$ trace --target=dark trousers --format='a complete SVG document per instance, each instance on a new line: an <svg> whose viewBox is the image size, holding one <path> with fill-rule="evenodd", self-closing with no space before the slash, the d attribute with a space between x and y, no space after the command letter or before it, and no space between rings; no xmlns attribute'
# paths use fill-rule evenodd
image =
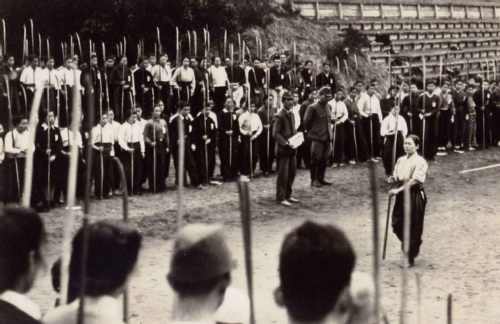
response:
<svg viewBox="0 0 500 324"><path fill-rule="evenodd" d="M480 148L486 147L485 148L489 147L492 141L491 130L491 115L489 109L483 110L478 109L476 118L477 132L476 134L477 142Z"/></svg>
<svg viewBox="0 0 500 324"><path fill-rule="evenodd" d="M149 91L145 92L141 90L141 91L137 93L136 101L137 99L137 104L139 104L143 111L142 118L146 119L150 119L152 115L154 102L153 104L153 89L155 88L151 88Z"/></svg>
<svg viewBox="0 0 500 324"><path fill-rule="evenodd" d="M363 162L367 160L369 156L369 151L368 146L365 135L363 129L359 120L354 120L353 122L349 121L344 124L345 144L345 152L347 159L351 160L355 160L359 162Z"/></svg>
<svg viewBox="0 0 500 324"><path fill-rule="evenodd" d="M438 125L436 116L432 116L426 117L418 122L418 130L420 131L417 135L420 137L422 145L419 151L427 160L433 160L437 152L438 138ZM425 122L425 130L424 127L424 120Z"/></svg>
<svg viewBox="0 0 500 324"><path fill-rule="evenodd" d="M311 175L311 181L320 181L320 182L324 181L327 163L329 157L331 153L331 141L321 141L311 140L311 165L310 169Z"/></svg>
<svg viewBox="0 0 500 324"><path fill-rule="evenodd" d="M129 89L124 89L120 86L118 86L113 89L113 104L112 108L115 114L115 120L122 123L126 120L126 117L131 110L133 105L132 102L132 98L131 93Z"/></svg>
<svg viewBox="0 0 500 324"><path fill-rule="evenodd" d="M270 128L264 130L256 140L258 147L259 162L260 168L263 173L267 173L272 172L274 157L275 159L275 142L271 132Z"/></svg>
<svg viewBox="0 0 500 324"><path fill-rule="evenodd" d="M169 106L170 88L170 83L168 82L159 82L159 87L158 98L156 98L156 101L160 100L162 101L164 105L164 109L165 109L163 113L164 115L167 119L173 114L172 111L172 107Z"/></svg>
<svg viewBox="0 0 500 324"><path fill-rule="evenodd" d="M238 174L239 166L239 158L240 160L239 151L239 141L233 136L229 136L224 134L219 137L219 151L221 163L220 167L222 176L225 181L230 181L236 178Z"/></svg>
<svg viewBox="0 0 500 324"><path fill-rule="evenodd" d="M257 149L257 140L250 141L250 136L241 136L241 141L239 150L240 162L240 173L243 175L249 176L254 174L258 158Z"/></svg>
<svg viewBox="0 0 500 324"><path fill-rule="evenodd" d="M127 189L130 195L141 192L141 186L143 167L142 165L143 161L140 149L140 143L130 143L127 145L135 150L133 151L121 151L121 159L125 172L127 183Z"/></svg>
<svg viewBox="0 0 500 324"><path fill-rule="evenodd" d="M5 159L6 177L6 184L7 182L5 201L8 203L15 203L20 202L24 183L24 178L25 158L12 158L8 157Z"/></svg>
<svg viewBox="0 0 500 324"><path fill-rule="evenodd" d="M197 147L197 163L200 177L200 181L205 184L208 184L214 175L215 165L215 145L212 143L206 145L201 142Z"/></svg>
<svg viewBox="0 0 500 324"><path fill-rule="evenodd" d="M110 155L109 151L100 152L93 150L93 168L94 190L94 194L97 199L102 199L108 196L111 190L111 186L112 182L111 178L113 161Z"/></svg>
<svg viewBox="0 0 500 324"><path fill-rule="evenodd" d="M334 127L334 136L332 154L332 161L335 163L343 163L345 160L345 123L341 123L343 124L336 124Z"/></svg>
<svg viewBox="0 0 500 324"><path fill-rule="evenodd" d="M452 142L454 147L463 147L465 140L464 141L465 135L465 116L463 111L461 110L457 110L454 116L452 126Z"/></svg>
<svg viewBox="0 0 500 324"><path fill-rule="evenodd" d="M278 167L276 199L279 202L290 198L292 193L292 188L296 173L296 156L294 153L293 155L277 156L277 169Z"/></svg>
<svg viewBox="0 0 500 324"><path fill-rule="evenodd" d="M438 135L438 146L440 147L444 147L446 148L449 141L450 141L452 133L451 116L451 110L447 109L449 110L441 110L439 116Z"/></svg>
<svg viewBox="0 0 500 324"><path fill-rule="evenodd" d="M33 186L32 187L32 202L33 206L37 206L48 207L53 200L53 195L55 187L56 169L56 164L55 160L49 162L48 156L43 152L35 152L34 161Z"/></svg>
<svg viewBox="0 0 500 324"><path fill-rule="evenodd" d="M197 167L195 158L196 152L192 150L190 143L186 142L185 148L184 171L184 183L186 186L187 180L187 176L189 176L190 184L195 187L201 184L198 167ZM175 177L175 183L178 184L178 147L174 146L172 149L174 164L176 172Z"/></svg>
<svg viewBox="0 0 500 324"><path fill-rule="evenodd" d="M303 144L297 149L297 164L298 168L302 168L302 162L304 166L304 168L308 169L310 168L311 158L310 156L311 152L311 140L306 137Z"/></svg>
<svg viewBox="0 0 500 324"><path fill-rule="evenodd" d="M214 112L218 113L219 112L223 109L226 98L227 87L225 86L223 87L214 87L213 95L214 105Z"/></svg>
<svg viewBox="0 0 500 324"><path fill-rule="evenodd" d="M368 147L369 157L373 158L375 157L379 157L381 153L380 146L380 122L377 115L373 114L369 117L363 117L361 121L362 129L363 127L363 132L366 136L367 144L368 142Z"/></svg>
<svg viewBox="0 0 500 324"><path fill-rule="evenodd" d="M402 133L398 132L397 136L396 149L396 153L394 156L394 142L395 136L393 135L386 136L384 140L383 161L385 172L388 177L393 173L394 165L397 160L400 157L404 155L404 150L403 146L404 142L404 138ZM394 160L394 164L393 163Z"/></svg>
<svg viewBox="0 0 500 324"><path fill-rule="evenodd" d="M419 253L422 242L422 235L424 227L424 220L427 197L422 187L420 186L413 186L410 190L410 224L409 257L410 259L414 259ZM404 237L404 192L400 192L397 196L392 215L392 223L393 231L401 242L403 243Z"/></svg>
<svg viewBox="0 0 500 324"><path fill-rule="evenodd" d="M493 123L494 127L492 127L493 137L493 145L496 145L499 141L500 143L500 107L497 107L493 109L492 114L492 125Z"/></svg>
<svg viewBox="0 0 500 324"><path fill-rule="evenodd" d="M145 158L145 168L147 171L147 176L149 188L152 192L163 192L166 188L166 175L167 169L166 165L167 155L165 144L161 142L157 142L157 144L155 147L149 146L146 147Z"/></svg>

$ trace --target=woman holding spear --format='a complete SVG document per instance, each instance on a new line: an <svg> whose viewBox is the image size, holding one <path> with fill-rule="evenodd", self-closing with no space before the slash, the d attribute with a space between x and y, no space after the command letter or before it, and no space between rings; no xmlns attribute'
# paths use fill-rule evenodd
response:
<svg viewBox="0 0 500 324"><path fill-rule="evenodd" d="M401 242L404 243L404 192L405 186L409 186L410 196L410 235L408 257L409 266L414 266L414 260L418 256L422 239L425 211L427 199L423 186L427 175L428 165L424 158L420 156L417 152L420 145L420 139L415 135L409 135L405 140L404 145L405 155L399 158L395 166L393 175L387 181L396 186L388 192L390 196L396 196L396 200L392 214L392 221L393 231Z"/></svg>

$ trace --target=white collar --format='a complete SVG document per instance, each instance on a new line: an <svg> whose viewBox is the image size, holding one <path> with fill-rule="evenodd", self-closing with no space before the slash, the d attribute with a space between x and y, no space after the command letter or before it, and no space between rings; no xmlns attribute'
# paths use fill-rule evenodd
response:
<svg viewBox="0 0 500 324"><path fill-rule="evenodd" d="M8 290L0 295L0 299L14 306L36 320L41 320L42 315L39 306L32 301L27 297L12 290Z"/></svg>

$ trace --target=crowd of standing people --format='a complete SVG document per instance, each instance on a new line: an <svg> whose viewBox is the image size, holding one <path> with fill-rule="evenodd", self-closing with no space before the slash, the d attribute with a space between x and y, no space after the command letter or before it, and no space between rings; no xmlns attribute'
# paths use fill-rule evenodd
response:
<svg viewBox="0 0 500 324"><path fill-rule="evenodd" d="M92 174L93 191L95 199L104 199L119 194L125 184L129 194L166 191L172 161L177 169L179 144L184 143L186 177L184 183L198 189L235 180L242 175L250 178L278 173L277 201L287 206L298 201L290 193L296 168L310 169L312 187L332 185L324 176L328 166L336 167L382 159L388 180L398 158L404 155L403 142L407 135L414 134L420 138L419 153L428 161L433 161L436 156L488 148L500 144L500 84L495 80L487 80L478 76L470 79L442 78L438 81L419 78L402 78L387 90L377 80L357 81L350 87L341 86L329 63L323 63L319 69L311 61L299 62L285 54L277 55L267 60L242 58L239 62L219 57L211 59L186 58L177 66L170 62L167 55L140 57L135 65L129 65L127 57L108 56L101 64L96 54L91 54L85 63L76 55L66 58L61 66L57 67L54 58L31 57L18 66L13 55L2 57L0 86L0 199L7 203L20 201L22 193L26 152L31 145L28 122L31 106L37 90L42 92L35 137L35 161L32 206L41 211L65 202L69 163L70 148L75 140L80 151L78 167L78 182L83 184L87 164L85 150L89 144L93 153ZM74 135L70 128L74 100L81 103L83 113L79 133ZM292 149L287 139L299 133L303 134L301 145ZM115 159L125 166L126 184L121 183ZM179 138L178 119L183 121L184 141ZM82 185L77 195L83 196ZM173 176L178 184L177 171Z"/></svg>

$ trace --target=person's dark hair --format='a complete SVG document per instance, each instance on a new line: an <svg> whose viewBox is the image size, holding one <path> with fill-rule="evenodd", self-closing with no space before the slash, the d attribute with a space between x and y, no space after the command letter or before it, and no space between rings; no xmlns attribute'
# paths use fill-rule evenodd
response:
<svg viewBox="0 0 500 324"><path fill-rule="evenodd" d="M412 140L414 143L416 147L420 147L421 143L421 141L419 137L419 136L412 134L410 135L408 135L407 138L412 139Z"/></svg>
<svg viewBox="0 0 500 324"><path fill-rule="evenodd" d="M217 285L223 281L226 281L228 284L231 280L231 273L227 273L220 276L215 277L207 280L194 282L182 282L176 280L170 276L168 278L169 283L174 291L182 298L204 296L210 293Z"/></svg>
<svg viewBox="0 0 500 324"><path fill-rule="evenodd" d="M87 226L87 245L88 251L86 264L87 278L85 285L85 295L95 297L113 293L122 286L124 285L128 277L133 270L137 261L142 242L142 236L137 230L123 224L116 224L105 221L100 221ZM73 301L76 297L76 292L80 290L81 276L81 265L84 237L84 229L80 228L73 240L70 267L70 280L68 301Z"/></svg>
<svg viewBox="0 0 500 324"><path fill-rule="evenodd" d="M0 210L0 293L14 288L19 283L19 279L27 272L30 266L30 254L33 253L35 260L40 264L43 260L41 248L45 240L45 231L43 222L39 215L32 209L17 207L6 207Z"/></svg>
<svg viewBox="0 0 500 324"><path fill-rule="evenodd" d="M350 284L351 274L355 265L355 253L348 239L342 231L330 225L322 225L307 221L286 236L281 248L280 257L279 272L284 305L292 318L299 321L315 321L323 319L329 312L333 310L342 291Z"/></svg>

